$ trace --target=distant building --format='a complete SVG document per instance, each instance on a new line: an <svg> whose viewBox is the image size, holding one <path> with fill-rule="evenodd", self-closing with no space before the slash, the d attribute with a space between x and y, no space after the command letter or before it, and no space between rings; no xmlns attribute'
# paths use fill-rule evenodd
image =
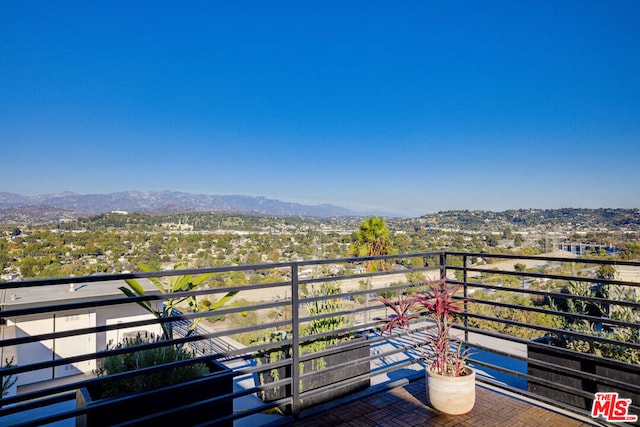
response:
<svg viewBox="0 0 640 427"><path fill-rule="evenodd" d="M565 251L569 252L575 255L582 256L589 252L598 252L604 250L607 255L618 255L621 251L620 249L609 244L605 245L587 243L571 242L563 242L558 244L558 248Z"/></svg>

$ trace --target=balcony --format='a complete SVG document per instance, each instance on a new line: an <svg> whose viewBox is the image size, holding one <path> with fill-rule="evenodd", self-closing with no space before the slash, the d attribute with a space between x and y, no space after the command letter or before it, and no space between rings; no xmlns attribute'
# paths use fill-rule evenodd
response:
<svg viewBox="0 0 640 427"><path fill-rule="evenodd" d="M69 278L1 283L2 298L1 361L13 359L14 363L0 371L3 379L17 379L0 402L0 425L77 425L98 412L139 411L132 397L100 401L92 406L77 406L83 390L118 380L135 381L136 376L214 360L224 369L208 375L217 380L229 380L230 387L211 397L199 392L200 380L165 387L174 397L187 396L175 409L164 406L154 395L155 408L135 420L140 426L180 419L179 425L330 425L349 422L367 425L491 425L514 419L522 425L605 425L603 418L593 419L590 411L595 392L612 391L632 400L628 414L640 414L640 302L640 262L602 261L578 258L439 252L406 254L371 258L351 258ZM445 416L430 408L425 399L424 364L412 341L400 333L380 336L377 319L389 315L384 306L370 299L373 294L408 292L419 288L423 277L463 285L461 295L469 301L454 328L472 354L469 361L477 373L477 403L471 413L457 417ZM132 353L133 348L116 346L127 338L161 333L163 325L172 327L173 337L170 341L140 341L135 351L179 345L193 351L193 358L110 376L95 377L94 370L109 356ZM242 276L249 284L220 287L203 286L170 295L159 293L151 280L169 281L185 275L204 276L217 277ZM194 297L213 303L231 291L235 295L229 303L211 312L192 311L186 306L164 317L154 317L140 307L141 303L160 311L170 298ZM146 290L145 296L126 296L120 289L132 278ZM365 272L364 263L373 260L385 260L391 268L373 273ZM314 345L333 336L359 338L325 348ZM348 349L357 352L331 366L328 360ZM190 416L203 407L209 414L195 422ZM430 324L418 318L413 328L418 333ZM607 266L615 266L615 276L601 277ZM197 319L204 319L191 334L189 330ZM586 347L596 348L596 354L584 354ZM558 345L561 341L573 343L568 349Z"/></svg>

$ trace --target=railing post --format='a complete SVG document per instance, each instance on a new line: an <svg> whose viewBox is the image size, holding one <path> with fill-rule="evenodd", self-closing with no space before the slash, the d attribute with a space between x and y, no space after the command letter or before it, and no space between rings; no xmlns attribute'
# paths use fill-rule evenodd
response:
<svg viewBox="0 0 640 427"><path fill-rule="evenodd" d="M440 276L441 286L445 286L446 284L446 252L442 252L440 255Z"/></svg>
<svg viewBox="0 0 640 427"><path fill-rule="evenodd" d="M292 396L292 415L297 418L300 411L300 370L299 366L300 360L299 301L299 282L298 263L291 264L291 288L292 328L292 365L291 369L292 375L292 382L291 386Z"/></svg>
<svg viewBox="0 0 640 427"><path fill-rule="evenodd" d="M465 337L465 341L468 341L468 315L467 317L468 309L468 305L467 301L468 295L467 276L468 278L467 266L468 256L464 254L463 259L463 295L465 299L463 304L465 316L464 317Z"/></svg>

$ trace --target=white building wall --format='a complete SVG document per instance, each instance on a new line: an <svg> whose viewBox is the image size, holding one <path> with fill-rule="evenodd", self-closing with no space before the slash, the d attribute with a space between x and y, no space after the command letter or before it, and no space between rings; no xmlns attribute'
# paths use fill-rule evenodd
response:
<svg viewBox="0 0 640 427"><path fill-rule="evenodd" d="M97 326L118 324L134 321L153 319L155 317L135 304L128 305L101 307L94 310L77 311L53 314L45 314L33 316L8 319L7 327L15 329L15 336L19 338L29 336L88 328ZM160 325L146 325L142 327L126 328L117 330L44 340L39 342L18 345L16 351L16 364L25 365L69 357L93 353L107 349L108 345L115 345L121 341L125 333L148 332L158 335L162 332ZM67 376L93 372L96 368L96 360L89 360L61 366L33 371L19 374L16 385L20 386Z"/></svg>
<svg viewBox="0 0 640 427"><path fill-rule="evenodd" d="M95 352L95 333L87 334L55 339L53 352L56 359L64 358L74 356L88 354ZM88 311L82 311L80 312L70 312L55 315L55 331L60 332L88 328L95 326L95 314ZM55 368L54 377L57 378L89 372L95 369L96 365L94 360L90 360L59 366Z"/></svg>
<svg viewBox="0 0 640 427"><path fill-rule="evenodd" d="M45 340L37 342L24 344L17 346L16 353L16 364L24 365L53 360L53 340ZM15 332L16 338L20 338L30 336L54 332L54 321L52 317L41 318L28 317L30 318L21 318L17 321L14 319L8 321L8 326L15 326ZM18 375L17 386L53 379L53 372L50 368L26 372Z"/></svg>

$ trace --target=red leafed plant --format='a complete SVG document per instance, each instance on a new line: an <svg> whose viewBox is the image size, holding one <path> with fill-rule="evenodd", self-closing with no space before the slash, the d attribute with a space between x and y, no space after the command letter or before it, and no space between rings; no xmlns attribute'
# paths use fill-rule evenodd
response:
<svg viewBox="0 0 640 427"><path fill-rule="evenodd" d="M381 330L382 335L386 332L391 335L394 328L399 328L407 331L416 348L420 350L424 358L429 361L429 369L438 374L448 376L462 376L468 374L466 367L467 351L463 349L462 343L458 338L451 336L451 325L449 321L456 314L461 312L464 299L454 298L455 294L460 290L460 285L447 287L445 280L425 283L430 287L430 291L413 294L403 294L392 300L382 297L373 298L381 302L394 311L395 315L390 316L380 321L384 324ZM410 326L410 321L420 317L416 312L425 310L436 326L423 328L427 333L427 341L432 345L432 351L428 354L416 341Z"/></svg>
<svg viewBox="0 0 640 427"><path fill-rule="evenodd" d="M391 335L393 328L409 329L410 321L420 317L411 311L417 302L417 298L411 295L405 295L403 294L398 296L396 302L380 296L373 299L383 302L383 303L394 311L395 315L390 316L381 321L385 323L381 330L382 334L387 331Z"/></svg>

